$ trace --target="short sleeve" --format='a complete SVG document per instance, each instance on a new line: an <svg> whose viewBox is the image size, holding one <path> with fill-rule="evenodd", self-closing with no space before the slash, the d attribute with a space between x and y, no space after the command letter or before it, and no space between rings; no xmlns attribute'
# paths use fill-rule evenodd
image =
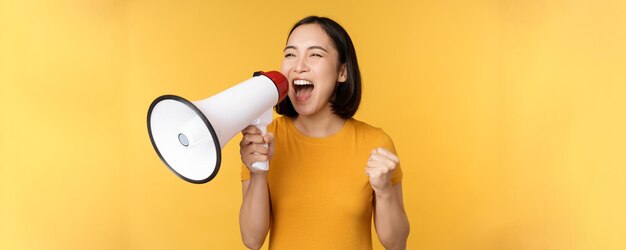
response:
<svg viewBox="0 0 626 250"><path fill-rule="evenodd" d="M393 142L390 136L388 135L381 129L380 131L381 135L380 138L381 142L380 143L381 147L385 149L398 156L399 157ZM402 181L403 175L401 165L401 163L398 163L395 169L391 180L393 185L400 183Z"/></svg>

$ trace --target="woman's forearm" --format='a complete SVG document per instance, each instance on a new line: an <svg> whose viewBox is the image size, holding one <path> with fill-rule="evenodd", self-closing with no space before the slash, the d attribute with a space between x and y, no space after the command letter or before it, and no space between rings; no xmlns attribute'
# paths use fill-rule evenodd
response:
<svg viewBox="0 0 626 250"><path fill-rule="evenodd" d="M267 180L267 173L261 173L259 174L253 174L250 179L247 186L244 185L244 192L243 200L240 212L240 228L244 244L251 249L259 249L263 244L269 230L270 222L270 215L269 194Z"/></svg>
<svg viewBox="0 0 626 250"><path fill-rule="evenodd" d="M410 228L408 220L402 204L398 195L397 187L389 187L387 189L375 192L375 212L374 216L376 231L379 239L386 249L405 249Z"/></svg>

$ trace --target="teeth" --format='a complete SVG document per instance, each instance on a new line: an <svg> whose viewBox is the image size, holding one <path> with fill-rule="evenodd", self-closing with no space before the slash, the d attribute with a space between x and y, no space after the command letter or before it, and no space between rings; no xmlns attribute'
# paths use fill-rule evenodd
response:
<svg viewBox="0 0 626 250"><path fill-rule="evenodd" d="M297 85L303 86L304 85L312 85L312 83L310 81L306 80L294 80L294 84Z"/></svg>

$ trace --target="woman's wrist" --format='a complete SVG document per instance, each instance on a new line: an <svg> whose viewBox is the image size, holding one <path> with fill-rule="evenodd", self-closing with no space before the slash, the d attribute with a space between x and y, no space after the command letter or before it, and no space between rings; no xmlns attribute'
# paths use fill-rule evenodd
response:
<svg viewBox="0 0 626 250"><path fill-rule="evenodd" d="M266 171L261 171L257 172L252 172L250 173L251 179L267 179L267 176L268 172Z"/></svg>
<svg viewBox="0 0 626 250"><path fill-rule="evenodd" d="M374 190L376 198L379 199L384 198L384 199L392 197L395 193L393 187L390 185L383 188L376 189Z"/></svg>

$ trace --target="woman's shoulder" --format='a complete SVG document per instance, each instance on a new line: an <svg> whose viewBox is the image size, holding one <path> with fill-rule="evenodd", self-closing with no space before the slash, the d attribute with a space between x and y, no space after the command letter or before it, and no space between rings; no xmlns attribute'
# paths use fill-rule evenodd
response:
<svg viewBox="0 0 626 250"><path fill-rule="evenodd" d="M354 119L351 119L354 126L357 138L361 138L366 141L373 142L378 146L383 147L395 153L395 147L392 139L382 128L369 124L365 122Z"/></svg>
<svg viewBox="0 0 626 250"><path fill-rule="evenodd" d="M347 121L353 124L354 129L357 134L376 135L381 136L379 135L384 135L385 133L382 128L375 126L359 120L352 118Z"/></svg>

